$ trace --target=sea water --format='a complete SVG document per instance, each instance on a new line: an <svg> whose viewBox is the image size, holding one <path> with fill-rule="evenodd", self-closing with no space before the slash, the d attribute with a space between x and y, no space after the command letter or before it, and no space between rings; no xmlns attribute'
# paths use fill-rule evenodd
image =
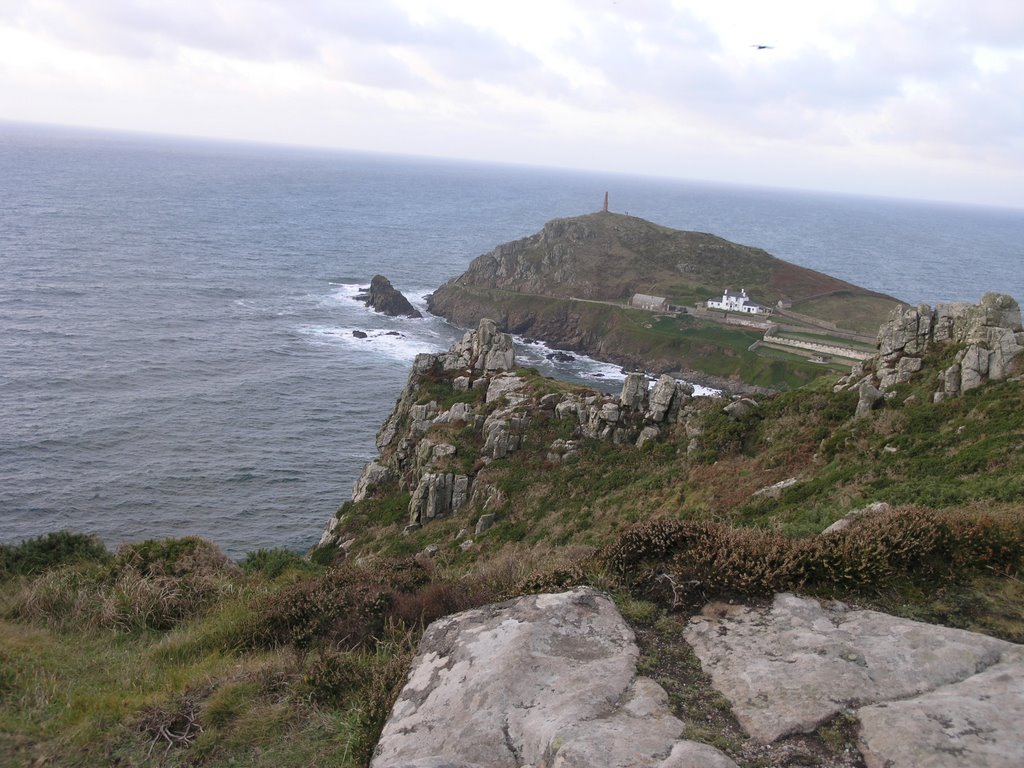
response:
<svg viewBox="0 0 1024 768"><path fill-rule="evenodd" d="M612 209L676 228L710 232L912 303L978 299L988 289L1024 296L1024 213L542 169L96 133L20 125L0 125L0 541L9 542L63 528L100 534L109 544L190 533L212 538L234 557L259 547L309 548L374 451L374 435L401 390L416 352L444 350L464 332L428 315L419 320L378 316L356 301L354 295L376 273L384 274L422 310L426 294L498 244L534 233L549 219L596 211L609 191ZM520 343L519 357L547 373L614 390L617 368L583 358L559 364L542 345Z"/></svg>

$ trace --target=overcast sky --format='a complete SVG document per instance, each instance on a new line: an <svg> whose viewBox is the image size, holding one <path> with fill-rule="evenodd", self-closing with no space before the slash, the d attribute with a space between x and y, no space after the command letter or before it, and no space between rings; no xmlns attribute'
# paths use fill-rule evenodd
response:
<svg viewBox="0 0 1024 768"><path fill-rule="evenodd" d="M533 0L0 0L0 119L611 171L692 179L1024 207L1024 0Z"/></svg>

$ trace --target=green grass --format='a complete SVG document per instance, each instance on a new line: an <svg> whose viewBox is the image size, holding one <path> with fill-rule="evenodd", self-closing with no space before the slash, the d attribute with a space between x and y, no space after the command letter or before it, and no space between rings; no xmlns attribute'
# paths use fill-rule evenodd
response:
<svg viewBox="0 0 1024 768"><path fill-rule="evenodd" d="M321 549L312 562L280 549L252 552L236 567L207 542L193 538L147 541L111 555L72 535L5 547L6 563L33 563L0 573L0 765L225 765L285 768L311 764L364 765L423 626L443 614L532 591L587 583L610 591L641 637L641 669L664 685L677 711L695 713L687 734L743 755L747 742L678 634L687 612L711 597L744 599L779 589L802 589L907 616L1024 642L1024 583L1020 577L1024 522L1024 388L1019 381L990 385L935 406L928 401L936 370L949 363L949 349L929 355L924 372L869 418L852 420L857 394L833 391L827 382L767 398L747 420L731 421L721 411L726 401L701 397L691 403L690 432L678 424L645 448L581 439L577 460L567 465L547 462L547 448L554 439L572 437L573 422L535 408L520 450L501 460L479 461L481 436L472 426L439 424L426 437L457 444L457 461L473 460L474 484L491 484L507 495L493 528L477 537L471 531L483 510L473 505L402 536L410 494L396 481L341 509L343 538L355 538L349 558ZM902 508L832 545L815 535L850 509L882 499ZM722 344L742 330L702 328L668 319L642 331L665 337L709 332ZM841 752L851 744L848 723L828 723L816 737L821 751ZM186 750L161 740L159 726L186 728L190 718L200 725ZM520 369L533 397L576 389ZM774 500L754 492L788 477L799 481ZM430 398L449 398L450 382L430 379ZM440 548L431 560L420 555L430 543ZM661 573L684 587L675 595Z"/></svg>
<svg viewBox="0 0 1024 768"><path fill-rule="evenodd" d="M869 294L860 295L832 294L795 303L792 308L794 312L833 322L845 329L870 336L874 336L895 305L891 299Z"/></svg>
<svg viewBox="0 0 1024 768"><path fill-rule="evenodd" d="M226 590L214 606L198 606L172 629L154 630L139 626L111 629L76 620L49 621L38 611L17 610L36 582L72 568L82 570L82 578L58 580L67 593L64 603L95 601L95 593L82 586L102 576L91 564L60 564L34 575L11 577L0 582L0 765L219 765L296 767L323 761L343 767L364 765L405 671L415 636L399 621L357 653L361 674L340 690L332 672L339 664L324 661L324 652L302 653L288 643L259 648L243 642L278 596L307 581L323 578L324 570L308 563L297 569L291 562L274 577L265 564L291 559L265 553L246 560L254 567L226 571ZM140 550L180 564L180 553L196 551L195 539L165 540ZM173 577L152 573L148 579L193 579L204 565L194 560ZM165 738L163 729L187 736L188 749ZM75 616L90 616L94 612L80 609ZM404 571L399 568L388 571L399 577ZM357 577L350 588L362 589Z"/></svg>
<svg viewBox="0 0 1024 768"><path fill-rule="evenodd" d="M607 304L520 294L494 289L460 286L459 290L467 304L477 308L477 314L497 318L517 333L537 336L557 344L564 342L558 335L568 328L577 329L572 338L582 342L575 350L631 367L645 367L652 370L697 371L724 378L734 378L750 384L781 389L796 388L821 375L823 369L797 356L762 355L747 349L763 336L760 332L699 320L691 316L658 316L648 312Z"/></svg>

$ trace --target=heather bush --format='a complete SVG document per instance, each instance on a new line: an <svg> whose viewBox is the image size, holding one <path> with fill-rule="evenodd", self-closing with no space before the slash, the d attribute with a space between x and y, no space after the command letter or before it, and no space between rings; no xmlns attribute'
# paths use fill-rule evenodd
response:
<svg viewBox="0 0 1024 768"><path fill-rule="evenodd" d="M494 596L470 581L436 582L423 585L413 592L399 592L392 595L391 603L388 607L387 614L407 626L426 625L441 617L487 603Z"/></svg>
<svg viewBox="0 0 1024 768"><path fill-rule="evenodd" d="M289 644L301 649L307 649L318 643L330 643L353 649L366 647L376 638L380 637L396 594L412 592L429 582L430 576L426 566L412 559L397 561L384 561L370 566L357 566L344 562L332 567L323 575L296 583L270 597L254 619L243 642L249 646L268 647Z"/></svg>
<svg viewBox="0 0 1024 768"><path fill-rule="evenodd" d="M94 562L105 563L111 561L111 555L98 537L66 531L58 531L24 541L15 545L0 545L0 579L11 576L37 574L64 565L79 562Z"/></svg>
<svg viewBox="0 0 1024 768"><path fill-rule="evenodd" d="M601 554L601 560L629 587L666 597L670 588L672 602L701 599L713 594L764 595L778 590L801 589L829 595L876 592L906 581L927 584L949 581L980 571L1011 574L1020 567L1024 553L1024 534L1013 522L957 511L938 512L911 508L871 517L836 534L793 539L759 529L743 529L706 521L656 520L629 530Z"/></svg>
<svg viewBox="0 0 1024 768"><path fill-rule="evenodd" d="M237 570L237 566L213 543L196 536L189 536L180 538L151 539L140 543L123 545L117 552L116 565L119 570L133 569L144 576L213 576Z"/></svg>
<svg viewBox="0 0 1024 768"><path fill-rule="evenodd" d="M201 539L192 537L187 539L153 541L122 547L116 557L51 568L19 584L9 603L8 612L11 617L58 628L89 630L105 629L126 632L142 630L166 630L204 611L221 595L232 588L230 578L238 569L217 547Z"/></svg>

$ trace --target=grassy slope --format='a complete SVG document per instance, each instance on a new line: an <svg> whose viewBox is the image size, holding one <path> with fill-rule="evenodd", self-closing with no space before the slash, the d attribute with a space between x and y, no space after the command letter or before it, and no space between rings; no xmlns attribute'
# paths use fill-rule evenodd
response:
<svg viewBox="0 0 1024 768"><path fill-rule="evenodd" d="M763 402L759 416L738 424L723 417L720 402L700 401L702 434L692 452L682 431L645 449L585 441L576 464L555 465L545 459L550 441L571 436L571 424L537 411L521 451L485 467L476 460L480 442L473 430L444 426L460 451L455 460L507 494L496 525L464 552L455 534L472 527L482 510L471 508L402 537L408 495L391 488L346 509L345 522L368 566L332 571L282 553L263 553L241 571L209 554L182 562L180 545L149 547L142 556L85 554L85 564L12 561L9 548L0 554L0 765L192 765L301 766L316 761L352 767L364 763L423 622L453 610L525 591L586 581L611 591L640 634L643 670L663 683L686 721L702 723L691 734L729 750L741 765L765 765L765 755L749 744L678 638L678 624L694 604L717 595L750 599L793 583L794 574L770 566L779 551L811 553L799 578L804 590L1024 642L1024 589L1019 574L1024 516L1024 385L1008 381L935 406L927 402L929 371L917 383L903 386L889 408L861 421L851 421L855 398L823 387L789 393ZM884 520L871 533L870 547L847 540L839 575L818 568L812 535L850 509L875 500L926 507ZM808 765L823 764L853 745L849 725L836 721L790 745ZM650 576L663 572L697 584L677 609ZM169 745L159 726L184 733L190 712L202 729L189 734L190 749ZM443 379L431 382L422 397L450 402L479 393L454 393ZM777 499L757 499L752 492L790 476L800 481ZM440 548L432 562L419 566L400 559L430 544ZM567 386L526 372L538 395ZM875 560L879 541L895 548L881 564ZM914 553L924 539L935 544L923 560Z"/></svg>
<svg viewBox="0 0 1024 768"><path fill-rule="evenodd" d="M872 336L876 333L881 322L893 308L893 303L888 298L873 294L852 295L845 292L841 292L794 303L792 310L813 317L832 322L848 330Z"/></svg>
<svg viewBox="0 0 1024 768"><path fill-rule="evenodd" d="M709 234L674 230L634 217L608 213L600 213L549 222L539 234L504 246L475 260L464 274L439 289L439 295L468 288L495 288L556 298L575 297L623 301L637 292L664 296L680 306L720 295L724 287L746 288L754 299L768 305L784 297L796 302L808 300L813 314L840 324L868 322L873 332L898 301L824 274L779 259L758 248L736 244Z"/></svg>

